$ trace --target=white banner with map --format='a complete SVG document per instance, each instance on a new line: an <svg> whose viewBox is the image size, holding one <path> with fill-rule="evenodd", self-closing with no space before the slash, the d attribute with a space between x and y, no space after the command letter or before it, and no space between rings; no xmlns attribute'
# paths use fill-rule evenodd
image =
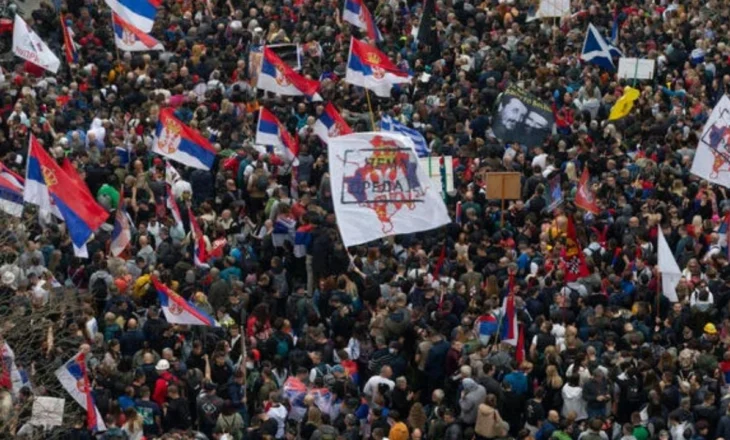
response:
<svg viewBox="0 0 730 440"><path fill-rule="evenodd" d="M387 132L353 133L338 137L328 149L331 178L332 193L337 220L344 244L348 247L368 242L392 235L414 233L433 229L451 222L446 207L440 195L440 185L435 185L420 164L411 139L401 135Z"/></svg>

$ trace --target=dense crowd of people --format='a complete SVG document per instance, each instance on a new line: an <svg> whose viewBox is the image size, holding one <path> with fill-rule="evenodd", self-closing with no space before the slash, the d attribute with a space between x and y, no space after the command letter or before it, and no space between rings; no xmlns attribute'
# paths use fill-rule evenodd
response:
<svg viewBox="0 0 730 440"><path fill-rule="evenodd" d="M729 189L702 181L689 172L703 124L730 84L729 4L725 1L572 1L572 15L557 19L527 20L537 2L436 0L433 44L413 40L424 5L418 2L366 1L384 38L377 46L415 79L394 89L390 100L371 96L375 119L384 113L424 134L433 156L453 157L455 190L445 198L454 223L434 231L394 237L347 249L339 238L324 143L312 131L323 104L255 91L248 63L250 49L257 44L300 43L304 48L301 73L321 82L321 96L336 106L355 132L373 130L365 92L344 82L350 36L363 33L342 20L342 1L162 0L152 35L164 44L164 52L122 53L115 49L110 13L103 1L63 0L60 7L78 45L79 61L52 75L15 57L3 71L0 152L4 165L24 176L30 133L58 160L69 158L91 192L113 215L87 244L89 259L76 258L65 228L27 208L22 219L3 216L0 309L0 340L11 347L25 383L18 393L1 373L0 437L11 438L57 435L67 439L370 440L730 440L730 268L725 230L730 209ZM150 152L159 111L165 107L213 142L219 154L210 172L173 164L183 175L171 188L183 216L179 226L166 206L165 160ZM64 424L43 435L31 426L32 402L41 396L65 397L52 373L80 350L85 353L96 406L108 430L91 433L84 412L67 395ZM503 142L495 137L490 124L501 93L511 86L523 89L554 109L554 132L538 147ZM623 55L656 60L655 79L628 83L608 70L580 61L581 45L589 22L607 35L616 21ZM253 146L259 108L272 110L301 143L296 174L282 158ZM221 327L168 325L151 279L155 278L215 318ZM682 273L675 303L661 294L656 241L661 227ZM485 197L484 172L521 172L521 199L503 204ZM54 5L44 1L25 21L60 55L63 39ZM132 244L120 258L110 256L109 240L120 196L133 225ZM524 335L524 354L501 338L503 300L514 293L517 320ZM568 283L565 249L571 221L590 275ZM190 220L200 223L211 258L209 270L193 265ZM573 203L582 170L587 169L600 213L588 213ZM628 117L608 122L608 112L629 84L642 92ZM549 211L548 180L560 173L563 204ZM297 241L281 236L276 226L280 220L296 221ZM21 333L23 319L44 316Z"/></svg>

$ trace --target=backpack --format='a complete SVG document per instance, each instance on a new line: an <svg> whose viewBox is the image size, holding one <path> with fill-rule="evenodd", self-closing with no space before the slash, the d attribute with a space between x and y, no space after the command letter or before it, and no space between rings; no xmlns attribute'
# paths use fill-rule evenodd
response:
<svg viewBox="0 0 730 440"><path fill-rule="evenodd" d="M258 191L265 192L268 188L269 185L267 176L263 173L260 173L256 178L255 182L255 186Z"/></svg>
<svg viewBox="0 0 730 440"><path fill-rule="evenodd" d="M639 381L635 379L628 379L626 387L626 393L627 401L633 403L637 403L642 401L642 391L639 385Z"/></svg>
<svg viewBox="0 0 730 440"><path fill-rule="evenodd" d="M91 291L95 298L102 300L106 299L108 295L108 287L106 282L104 278L98 277L94 282L91 287Z"/></svg>
<svg viewBox="0 0 730 440"><path fill-rule="evenodd" d="M278 338L276 341L275 351L275 355L279 356L283 359L287 359L289 352L289 345L287 340L284 336L284 338Z"/></svg>

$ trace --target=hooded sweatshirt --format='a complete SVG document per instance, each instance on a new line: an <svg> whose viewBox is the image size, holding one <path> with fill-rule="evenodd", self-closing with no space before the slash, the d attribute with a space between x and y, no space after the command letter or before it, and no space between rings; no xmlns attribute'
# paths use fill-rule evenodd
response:
<svg viewBox="0 0 730 440"><path fill-rule="evenodd" d="M461 421L466 424L475 424L479 410L479 405L483 403L487 395L485 388L470 378L466 378L462 382L464 392L462 397L459 402L461 410Z"/></svg>

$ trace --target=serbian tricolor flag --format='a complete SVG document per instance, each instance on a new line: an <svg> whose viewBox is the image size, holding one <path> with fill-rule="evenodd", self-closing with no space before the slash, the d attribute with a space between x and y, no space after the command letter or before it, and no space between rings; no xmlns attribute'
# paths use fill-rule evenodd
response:
<svg viewBox="0 0 730 440"><path fill-rule="evenodd" d="M69 23L65 19L63 15L60 15L62 35L63 35L64 49L65 56L68 64L78 64L78 53L76 44L73 40L74 33L69 27Z"/></svg>
<svg viewBox="0 0 730 440"><path fill-rule="evenodd" d="M168 185L167 190L167 206L170 210L176 225L182 228L182 219L181 212L170 187Z"/></svg>
<svg viewBox="0 0 730 440"><path fill-rule="evenodd" d="M198 267L209 267L207 263L209 257L204 235L191 208L188 208L188 212L192 237L194 248L194 264Z"/></svg>
<svg viewBox="0 0 730 440"><path fill-rule="evenodd" d="M343 10L343 20L350 23L365 32L369 40L374 43L383 39L382 35L379 30L370 12L367 8L363 0L346 0L344 9Z"/></svg>
<svg viewBox="0 0 730 440"><path fill-rule="evenodd" d="M117 14L113 13L113 26L116 46L121 50L130 52L143 51L160 51L164 50L162 43L148 34L130 24Z"/></svg>
<svg viewBox="0 0 730 440"><path fill-rule="evenodd" d="M27 173L24 197L27 202L30 197L44 198L43 192L49 195L60 212L66 224L70 238L77 248L82 248L91 236L106 220L109 215L107 211L96 202L87 191L65 173L61 167L48 154L38 143L35 137L31 135L28 157ZM43 209L49 207L37 203ZM46 209L49 213L52 209Z"/></svg>
<svg viewBox="0 0 730 440"><path fill-rule="evenodd" d="M9 168L0 161L0 177L2 177L9 181L15 187L22 190L24 187L24 178Z"/></svg>
<svg viewBox="0 0 730 440"><path fill-rule="evenodd" d="M80 352L58 369L55 374L64 389L73 397L75 401L87 411L87 426L93 432L105 431L106 429L103 419L96 406L91 391L91 384L87 373L86 356L84 352Z"/></svg>
<svg viewBox="0 0 730 440"><path fill-rule="evenodd" d="M198 132L187 126L175 117L172 109L166 108L160 111L152 151L170 159L191 167L209 171L215 161L216 151L209 141Z"/></svg>
<svg viewBox="0 0 730 440"><path fill-rule="evenodd" d="M79 175L75 167L68 158L64 158L64 160L61 165L63 170L69 178L73 180L83 191L91 197L93 197L88 187L83 179Z"/></svg>
<svg viewBox="0 0 730 440"><path fill-rule="evenodd" d="M323 142L328 143L330 138L353 133L353 131L347 123L342 117L336 108L332 103L327 103L322 114L318 118L314 125L313 131Z"/></svg>
<svg viewBox="0 0 730 440"><path fill-rule="evenodd" d="M14 183L1 176L0 177L0 210L10 215L21 218L23 210L23 190L16 187Z"/></svg>
<svg viewBox="0 0 730 440"><path fill-rule="evenodd" d="M274 51L267 47L264 47L261 69L258 79L256 87L260 89L284 96L305 96L313 101L321 101L321 97L318 93L320 85L319 81L306 78L302 75L296 72L279 57Z"/></svg>
<svg viewBox="0 0 730 440"><path fill-rule="evenodd" d="M503 318L502 316L501 339L502 341L510 344L516 346L518 341L518 324L516 316L515 301L514 295L511 293L506 296L503 302L502 310Z"/></svg>
<svg viewBox="0 0 730 440"><path fill-rule="evenodd" d="M218 325L215 319L199 308L185 300L159 281L158 279L153 277L152 280L154 286L158 293L158 298L167 322L171 324L192 325L197 325L217 327Z"/></svg>
<svg viewBox="0 0 730 440"><path fill-rule="evenodd" d="M128 23L144 32L151 32L152 30L157 13L157 9L161 6L162 0L105 0L106 3L115 14L118 15Z"/></svg>
<svg viewBox="0 0 730 440"><path fill-rule="evenodd" d="M380 97L389 98L391 94L391 90L394 85L411 82L412 77L395 66L387 56L375 47L351 37L350 49L345 78L346 82L370 90Z"/></svg>
<svg viewBox="0 0 730 440"><path fill-rule="evenodd" d="M589 183L590 175L587 167L585 167L579 181L575 198L575 205L585 210L594 214L600 213L600 209L597 203L594 195Z"/></svg>
<svg viewBox="0 0 730 440"><path fill-rule="evenodd" d="M298 140L290 134L286 128L273 113L263 107L260 109L255 142L258 145L266 146L270 145L276 148L280 155L284 157L288 163L291 163L296 166L298 162L299 147Z"/></svg>

